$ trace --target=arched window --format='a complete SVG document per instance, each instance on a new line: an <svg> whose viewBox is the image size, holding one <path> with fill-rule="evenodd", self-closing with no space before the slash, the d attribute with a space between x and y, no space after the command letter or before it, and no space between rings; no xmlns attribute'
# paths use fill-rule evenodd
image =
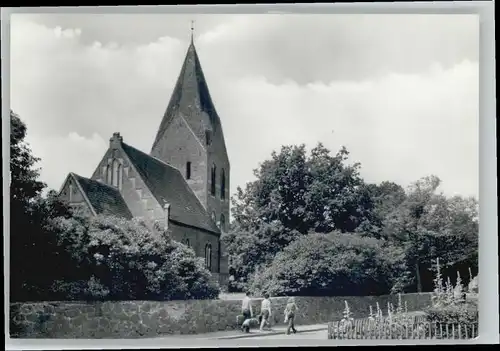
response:
<svg viewBox="0 0 500 351"><path fill-rule="evenodd" d="M186 179L191 179L191 162L187 162L186 165Z"/></svg>
<svg viewBox="0 0 500 351"><path fill-rule="evenodd" d="M69 200L70 202L73 201L73 185L71 181L69 183Z"/></svg>
<svg viewBox="0 0 500 351"><path fill-rule="evenodd" d="M220 195L221 199L225 199L225 170L223 169L221 169L221 180L220 191Z"/></svg>
<svg viewBox="0 0 500 351"><path fill-rule="evenodd" d="M212 219L215 224L216 222L216 216L215 212L212 212L211 216L211 220Z"/></svg>
<svg viewBox="0 0 500 351"><path fill-rule="evenodd" d="M220 228L221 232L225 232L226 228L225 218L224 214L221 214L220 219Z"/></svg>
<svg viewBox="0 0 500 351"><path fill-rule="evenodd" d="M186 246L190 247L190 242L188 238L187 238L183 240L183 242Z"/></svg>
<svg viewBox="0 0 500 351"><path fill-rule="evenodd" d="M109 164L106 168L106 174L107 180L107 184L110 185L112 184L112 174L110 165Z"/></svg>
<svg viewBox="0 0 500 351"><path fill-rule="evenodd" d="M122 189L123 173L123 168L121 164L118 167L118 189L120 190Z"/></svg>
<svg viewBox="0 0 500 351"><path fill-rule="evenodd" d="M215 196L216 194L216 165L214 164L212 165L211 174L211 195Z"/></svg>
<svg viewBox="0 0 500 351"><path fill-rule="evenodd" d="M212 253L212 249L211 244L206 244L205 249L205 262L206 268L210 270L211 269Z"/></svg>
<svg viewBox="0 0 500 351"><path fill-rule="evenodd" d="M119 181L120 179L120 162L117 161L119 160L113 160L112 167L113 165L113 186L118 187L120 183Z"/></svg>

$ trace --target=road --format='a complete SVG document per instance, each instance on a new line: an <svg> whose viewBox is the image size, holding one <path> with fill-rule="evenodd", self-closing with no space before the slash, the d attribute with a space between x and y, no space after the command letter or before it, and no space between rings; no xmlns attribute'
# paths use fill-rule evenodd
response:
<svg viewBox="0 0 500 351"><path fill-rule="evenodd" d="M255 340L266 339L298 339L302 340L307 339L314 339L327 340L327 330L321 330L319 331L303 332L295 334L285 335L285 334L254 336L255 337L242 338L239 340L247 340L251 339Z"/></svg>

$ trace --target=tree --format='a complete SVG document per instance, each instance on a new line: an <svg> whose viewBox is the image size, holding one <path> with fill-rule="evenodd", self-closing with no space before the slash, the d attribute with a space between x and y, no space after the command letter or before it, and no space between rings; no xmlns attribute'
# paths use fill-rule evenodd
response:
<svg viewBox="0 0 500 351"><path fill-rule="evenodd" d="M439 256L452 265L477 252L478 225L477 220L477 202L473 199L466 199L459 197L448 198L441 194L435 193L441 182L438 177L432 176L423 178L412 184L408 190L406 198L396 209L387 216L384 225L383 236L405 248L408 267L414 267L413 271L415 279L415 285L418 292L422 291L422 267L431 267L434 260ZM432 281L432 277L426 279Z"/></svg>
<svg viewBox="0 0 500 351"><path fill-rule="evenodd" d="M58 201L54 192L49 192L46 197L40 196L46 184L38 180L40 170L34 167L39 160L34 156L25 140L27 132L26 126L12 110L10 114L11 131L10 142L10 219L10 274L11 300L38 300L47 298L50 293L49 287L52 281L63 268L72 266L68 263L68 257L59 252L55 237L51 231L49 223L50 218L54 216L69 216L70 210L65 205Z"/></svg>
<svg viewBox="0 0 500 351"><path fill-rule="evenodd" d="M149 229L144 222L137 219L129 220L120 218L99 216L90 218L83 216L75 215L71 218L59 218L53 221L59 232L59 244L72 254L73 258L77 263L77 269L82 274L74 274L57 283L60 291L69 299L146 300L198 299L217 298L219 291L217 284L212 282L201 258L197 257L192 249L171 239L167 233L156 229Z"/></svg>
<svg viewBox="0 0 500 351"><path fill-rule="evenodd" d="M31 209L30 206L36 197L37 198L45 187L44 183L38 180L39 174L39 169L33 167L40 159L33 156L32 152L25 140L27 132L26 126L14 112L10 110L10 126L11 130L10 139L10 197L11 219L16 225L19 222L24 222L26 218L20 218L24 215L29 215Z"/></svg>
<svg viewBox="0 0 500 351"><path fill-rule="evenodd" d="M378 238L383 237L384 220L399 207L406 199L406 194L404 188L394 182L384 181L379 184L366 184L365 190L368 194L367 195L373 203L373 207L371 215L370 227L363 230L371 236Z"/></svg>
<svg viewBox="0 0 500 351"><path fill-rule="evenodd" d="M259 265L268 263L274 256L292 241L311 232L326 233L335 230L342 232L353 232L361 227L365 231L371 219L371 211L373 204L359 174L359 164L347 165L349 152L343 147L334 157L320 142L308 156L304 145L282 147L280 153L273 152L270 159L266 160L254 172L257 180L247 183L245 190L238 188L237 193L233 200L233 214L236 227L227 239L228 250L233 262L242 266L229 265L238 273L236 279L240 281L246 281L247 273L252 271ZM236 236L242 236L245 244L231 244L239 241ZM247 251L260 252L251 255Z"/></svg>
<svg viewBox="0 0 500 351"><path fill-rule="evenodd" d="M297 239L279 253L269 265L258 270L252 276L250 288L255 294L260 294L265 291L275 296L286 295L300 295L304 296L373 295L387 294L391 291L394 277L403 274L406 270L403 252L392 247L385 246L383 241L354 234L345 234L337 232L326 234L314 233Z"/></svg>

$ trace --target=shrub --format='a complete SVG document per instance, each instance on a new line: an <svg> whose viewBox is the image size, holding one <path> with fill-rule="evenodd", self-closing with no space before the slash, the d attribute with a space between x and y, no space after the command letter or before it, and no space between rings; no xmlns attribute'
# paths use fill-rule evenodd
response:
<svg viewBox="0 0 500 351"><path fill-rule="evenodd" d="M259 294L265 291L274 296L287 295L320 295L324 296L347 295L379 295L390 292L392 286L391 275L398 270L398 263L394 256L386 253L387 248L383 246L383 242L374 238L362 237L357 234L341 234L336 232L328 234L309 234L294 241L281 252L277 254L272 263L267 266L258 267L251 277L249 289L255 294Z"/></svg>
<svg viewBox="0 0 500 351"><path fill-rule="evenodd" d="M202 259L197 257L192 249L171 239L167 233L154 229L149 229L144 222L136 219L128 220L112 217L99 217L87 218L80 215L72 218L59 218L56 224L59 229L60 245L71 252L77 264L80 275L61 284L55 284L60 292L66 294L68 299L109 300L145 300L198 299L216 298L219 293L219 286L211 281L210 274L204 266Z"/></svg>

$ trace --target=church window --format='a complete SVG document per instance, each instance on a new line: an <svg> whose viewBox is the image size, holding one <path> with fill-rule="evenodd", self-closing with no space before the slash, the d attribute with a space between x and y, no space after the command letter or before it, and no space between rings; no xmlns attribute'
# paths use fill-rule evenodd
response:
<svg viewBox="0 0 500 351"><path fill-rule="evenodd" d="M186 239L186 244L189 248L190 246L190 240L188 239Z"/></svg>
<svg viewBox="0 0 500 351"><path fill-rule="evenodd" d="M223 169L221 169L221 180L220 195L221 199L225 199L225 170Z"/></svg>
<svg viewBox="0 0 500 351"><path fill-rule="evenodd" d="M112 183L112 176L111 167L108 165L106 169L107 184L111 185Z"/></svg>
<svg viewBox="0 0 500 351"><path fill-rule="evenodd" d="M225 232L226 228L225 222L225 218L224 214L221 214L220 219L220 228L221 232Z"/></svg>
<svg viewBox="0 0 500 351"><path fill-rule="evenodd" d="M211 217L214 223L216 222L216 216L215 212L212 212Z"/></svg>
<svg viewBox="0 0 500 351"><path fill-rule="evenodd" d="M212 253L212 249L211 244L206 244L205 249L205 264L206 268L210 270L211 269Z"/></svg>
<svg viewBox="0 0 500 351"><path fill-rule="evenodd" d="M73 186L72 182L69 182L69 200L70 202L73 201Z"/></svg>
<svg viewBox="0 0 500 351"><path fill-rule="evenodd" d="M118 160L114 159L116 160L113 160L112 167L113 170L112 175L112 185L115 187L119 188L121 185L121 166Z"/></svg>
<svg viewBox="0 0 500 351"><path fill-rule="evenodd" d="M211 132L208 130L206 130L205 133L206 141L206 145L210 145L211 143Z"/></svg>
<svg viewBox="0 0 500 351"><path fill-rule="evenodd" d="M214 164L212 165L211 174L211 195L214 196L216 195L216 165Z"/></svg>
<svg viewBox="0 0 500 351"><path fill-rule="evenodd" d="M191 179L191 162L187 162L186 165L186 179Z"/></svg>

